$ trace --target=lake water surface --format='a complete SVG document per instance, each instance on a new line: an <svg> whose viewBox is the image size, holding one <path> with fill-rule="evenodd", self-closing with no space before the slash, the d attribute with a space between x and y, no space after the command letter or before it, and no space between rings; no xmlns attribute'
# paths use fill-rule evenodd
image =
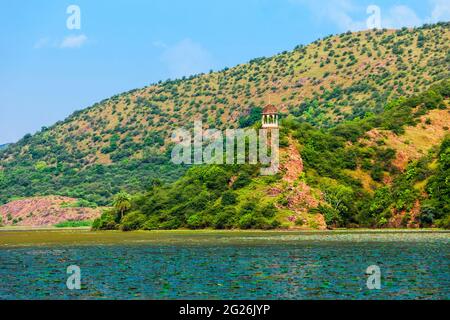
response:
<svg viewBox="0 0 450 320"><path fill-rule="evenodd" d="M58 230L54 231L0 231L0 299L7 299L450 299L450 232L388 232L344 231L322 232L249 232L183 231L122 233L118 232L99 232ZM381 290L369 290L366 285L367 277L366 270L369 265L378 265L381 271ZM69 275L65 271L69 265L78 265L81 270L81 290L69 290L65 284Z"/></svg>

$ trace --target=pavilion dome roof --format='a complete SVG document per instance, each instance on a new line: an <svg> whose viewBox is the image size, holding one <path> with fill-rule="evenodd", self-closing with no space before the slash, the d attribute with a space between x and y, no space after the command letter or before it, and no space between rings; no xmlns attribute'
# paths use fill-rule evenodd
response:
<svg viewBox="0 0 450 320"><path fill-rule="evenodd" d="M273 105L270 104L268 105L263 109L262 113L263 115L272 114L276 114L278 113L278 109Z"/></svg>

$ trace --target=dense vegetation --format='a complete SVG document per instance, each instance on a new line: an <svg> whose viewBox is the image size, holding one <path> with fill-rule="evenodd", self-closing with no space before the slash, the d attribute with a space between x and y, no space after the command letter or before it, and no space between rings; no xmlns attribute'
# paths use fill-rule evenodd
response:
<svg viewBox="0 0 450 320"><path fill-rule="evenodd" d="M329 130L319 130L307 125L295 122L290 125L303 146L302 155L307 168L308 184L317 186L324 194L326 204L314 209L324 214L328 225L335 226L348 226L352 224L371 227L375 226L380 227L386 226L393 213L406 212L401 225L405 227L412 217L421 226L430 226L434 224L448 227L450 185L448 181L448 153L449 135L443 141L439 152L432 148L429 154L419 160L411 162L403 173L392 163L396 150L380 145L368 145L358 141L364 133L375 127L386 129L398 133L402 133L406 125L417 125L418 117L435 108L449 109L443 102L450 97L450 81L447 80L425 92L408 99L400 99L386 106L386 111L378 115L368 117L364 119L341 124ZM346 174L346 170L354 170L358 168L367 171L373 181L380 183L375 189L374 194L363 188L360 180ZM417 201L423 202L417 218L409 215ZM421 190L414 185L421 181L427 181L426 188ZM392 184L383 186L385 175L393 178ZM429 167L432 161L437 160L437 167L433 169Z"/></svg>
<svg viewBox="0 0 450 320"><path fill-rule="evenodd" d="M19 167L14 164L4 164L4 170L0 171L0 203L5 203L17 196L23 197L43 195L62 195L81 199L101 205L108 205L113 195L124 189L130 192L138 192L149 187L152 178L158 178L164 181L173 181L180 177L185 170L182 166L173 166L166 158L160 157L156 161L152 159L132 159L109 165L101 164L96 164L81 170L77 168L73 168L61 162L56 166L47 166L44 162L22 161Z"/></svg>
<svg viewBox="0 0 450 320"><path fill-rule="evenodd" d="M249 165L229 166L206 165L193 167L178 181L169 185L162 185L159 181L155 181L149 191L132 198L122 193L115 196L115 207L105 212L101 218L95 221L94 227L101 229L115 229L119 227L123 230L146 229L175 229L183 227L195 229L209 227L218 229L241 228L246 229L253 228L268 229L277 227L281 224L275 219L276 210L274 206L269 204L265 205L258 201L257 197L251 197L240 203L239 195L242 188L249 184L252 178L256 178L259 174L258 167ZM231 185L230 181L231 177L235 177ZM265 182L270 183L270 177Z"/></svg>
<svg viewBox="0 0 450 320"><path fill-rule="evenodd" d="M444 139L439 150L431 150L427 156L410 163L403 173L391 163L397 151L382 145L368 146L360 140L371 129L380 128L401 134L406 126L416 126L420 117L437 108L448 109L445 103L450 96L450 80L432 86L429 90L406 99L399 99L386 105L385 111L377 115L370 115L363 119L348 121L329 129L316 128L300 118L290 117L283 121L282 141L287 136L291 136L300 143L306 174L304 178L310 186L318 188L323 193L323 201L310 212L323 214L328 227L345 227L352 226L385 227L396 212L405 212L400 225L405 227L410 223L416 223L423 228L435 225L448 228L450 216L450 184L447 180L449 175L450 136ZM258 177L258 167L248 166L207 166L193 167L177 182L167 185L155 182L148 192L132 197L119 194L115 207L107 211L94 224L94 228L131 230L138 229L174 229L183 227L193 229L210 227L218 229L233 228L256 228L265 229L278 227L282 224L277 218L283 205L283 199L273 202L267 202L267 195L240 197L248 185L256 181L270 185L280 179L280 175L268 178ZM359 168L367 172L373 181L380 183L373 193L364 189L360 180L354 178L346 172ZM414 218L409 215L417 201L422 202L420 210ZM393 176L393 182L386 186L381 186L385 174ZM426 180L426 187L423 191L415 187L415 183ZM429 166L435 159L437 163L434 169Z"/></svg>

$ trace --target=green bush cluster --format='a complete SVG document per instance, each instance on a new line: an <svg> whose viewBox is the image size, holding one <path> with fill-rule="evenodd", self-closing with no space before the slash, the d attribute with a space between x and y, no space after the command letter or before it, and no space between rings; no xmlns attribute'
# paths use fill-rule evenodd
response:
<svg viewBox="0 0 450 320"><path fill-rule="evenodd" d="M108 210L98 219L94 222L93 229L120 229L125 231L141 229L151 230L156 229L173 229L182 228L197 229L204 228L227 229L237 228L246 229L268 229L275 228L280 225L276 218L277 209L271 204L261 205L257 198L243 199L238 198L239 190L248 185L259 173L259 168L251 165L233 165L227 166L206 165L190 168L183 177L174 183L170 184L154 184L148 192L136 195L130 199L122 218L119 204ZM230 181L235 181L231 185Z"/></svg>

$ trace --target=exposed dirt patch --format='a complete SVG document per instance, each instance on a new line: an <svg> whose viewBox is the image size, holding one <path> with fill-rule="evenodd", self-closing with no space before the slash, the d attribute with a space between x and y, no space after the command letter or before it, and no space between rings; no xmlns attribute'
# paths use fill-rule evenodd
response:
<svg viewBox="0 0 450 320"><path fill-rule="evenodd" d="M293 214L288 221L293 222L298 219L303 219L307 215L310 208L316 208L319 204L319 200L314 197L310 186L309 186L304 182L299 179L304 169L302 159L299 151L295 143L292 139L289 139L289 146L282 150L283 160L281 163L281 169L284 174L282 178L284 186L283 190L287 201L286 208L293 211ZM315 219L315 227L319 229L326 229L326 225L322 215L317 213L318 218Z"/></svg>
<svg viewBox="0 0 450 320"><path fill-rule="evenodd" d="M281 193L282 193L282 190L280 188L274 187L269 189L268 188L267 194L272 197L277 196Z"/></svg>
<svg viewBox="0 0 450 320"><path fill-rule="evenodd" d="M232 187L234 183L237 179L237 176L232 176L230 179L229 183L228 184L229 187Z"/></svg>
<svg viewBox="0 0 450 320"><path fill-rule="evenodd" d="M101 212L101 209L83 208L66 208L61 206L76 203L77 199L59 196L49 196L45 197L36 197L13 201L0 207L0 217L2 221L2 225L7 226L15 225L20 226L51 226L61 222L71 220L75 221L92 220L100 216Z"/></svg>
<svg viewBox="0 0 450 320"><path fill-rule="evenodd" d="M291 138L289 141L289 145L286 150L285 153L287 156L286 162L282 163L281 167L285 172L283 177L283 181L290 183L292 183L300 177L300 175L303 171L303 162L300 154L293 140Z"/></svg>
<svg viewBox="0 0 450 320"><path fill-rule="evenodd" d="M420 213L420 202L417 200L412 208L409 212L405 211L397 212L393 212L393 216L389 219L388 227L395 228L405 227L410 228L419 228L419 226L417 222L417 218Z"/></svg>

